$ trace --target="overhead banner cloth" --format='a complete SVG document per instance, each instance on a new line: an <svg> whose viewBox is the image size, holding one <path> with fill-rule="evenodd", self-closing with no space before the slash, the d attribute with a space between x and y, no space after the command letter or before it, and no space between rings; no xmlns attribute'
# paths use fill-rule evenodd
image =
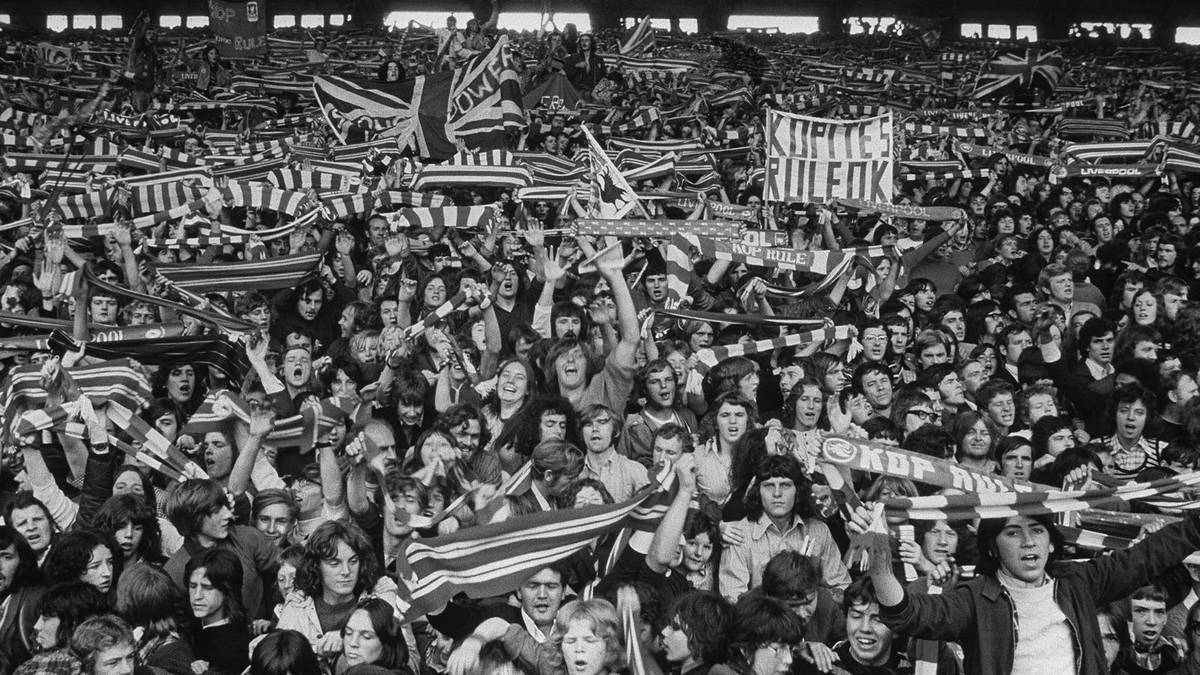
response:
<svg viewBox="0 0 1200 675"><path fill-rule="evenodd" d="M465 148L480 150L507 147L508 132L522 128L525 124L520 85L507 38L501 36L492 51L474 56L460 68L394 83L336 77L316 77L313 86L316 100L329 125L342 142L346 142L348 132L355 128L365 131L368 139L395 138L400 148L414 148L422 158L444 160L460 152L460 142Z"/></svg>
<svg viewBox="0 0 1200 675"><path fill-rule="evenodd" d="M803 116L770 109L767 122L768 136L766 176L766 200L774 202L807 202L824 203L836 198L846 198L874 202L891 202L893 192L893 156L892 152L893 122L891 113L861 120L838 120Z"/></svg>
<svg viewBox="0 0 1200 675"><path fill-rule="evenodd" d="M233 58L259 56L266 53L266 15L262 0L249 0L244 2L217 0L209 0L210 25L214 33L214 41L220 55L225 58Z"/></svg>

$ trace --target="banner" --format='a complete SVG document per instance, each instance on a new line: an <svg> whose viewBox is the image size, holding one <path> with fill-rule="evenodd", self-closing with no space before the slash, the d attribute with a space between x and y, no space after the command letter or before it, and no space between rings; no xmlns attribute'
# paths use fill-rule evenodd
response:
<svg viewBox="0 0 1200 675"><path fill-rule="evenodd" d="M220 56L224 58L246 58L258 56L266 53L266 12L261 0L249 0L243 2L220 0L209 0L210 24Z"/></svg>
<svg viewBox="0 0 1200 675"><path fill-rule="evenodd" d="M993 492L1031 492L1042 488L1023 482L1015 482L998 475L985 474L963 467L955 462L908 451L869 440L834 436L826 439L823 443L820 460L855 470L901 478L944 488L954 488L970 493Z"/></svg>
<svg viewBox="0 0 1200 675"><path fill-rule="evenodd" d="M319 107L330 127L343 143L355 128L362 130L369 139L395 139L400 149L412 148L422 157L440 160L453 156L463 148L486 149L507 147L508 133L526 126L522 106L520 85L507 38L501 37L491 51L473 57L460 68L394 83L338 77L316 77L312 86Z"/></svg>
<svg viewBox="0 0 1200 675"><path fill-rule="evenodd" d="M809 117L772 110L768 112L767 133L766 200L776 202L812 202L823 203L840 197L877 202L891 202L893 189L893 160L892 151L893 123L891 114L860 120L838 120Z"/></svg>

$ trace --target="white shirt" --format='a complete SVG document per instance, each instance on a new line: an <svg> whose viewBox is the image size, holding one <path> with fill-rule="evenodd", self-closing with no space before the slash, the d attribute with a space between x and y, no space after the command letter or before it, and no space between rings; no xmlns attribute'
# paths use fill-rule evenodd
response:
<svg viewBox="0 0 1200 675"><path fill-rule="evenodd" d="M1001 572L997 576L1011 597L1016 613L1016 641L1011 675L1043 675L1048 673L1065 674L1077 672L1074 637L1065 615L1054 599L1055 584L1053 580L1038 587L1025 587Z"/></svg>

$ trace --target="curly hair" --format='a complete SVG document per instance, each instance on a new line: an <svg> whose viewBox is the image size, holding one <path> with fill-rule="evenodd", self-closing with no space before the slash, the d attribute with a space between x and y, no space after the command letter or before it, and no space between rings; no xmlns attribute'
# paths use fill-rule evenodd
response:
<svg viewBox="0 0 1200 675"><path fill-rule="evenodd" d="M322 591L322 579L321 566L323 562L336 557L339 544L345 543L359 558L359 569L358 578L354 588L355 595L359 595L374 588L380 576L377 560L370 541L364 533L356 526L336 521L326 521L313 531L306 542L301 563L297 568L296 587L311 598L321 597Z"/></svg>
<svg viewBox="0 0 1200 675"><path fill-rule="evenodd" d="M142 527L142 537L135 553L139 558L149 561L162 561L161 534L157 516L149 504L141 497L131 494L113 495L102 505L93 518L92 523L95 528L109 537L115 538L115 532L129 524Z"/></svg>
<svg viewBox="0 0 1200 675"><path fill-rule="evenodd" d="M43 564L43 571L49 584L67 583L79 581L86 573L95 549L103 546L107 548L112 556L114 580L119 578L121 558L110 538L97 531L84 529L70 531L59 537L49 551Z"/></svg>

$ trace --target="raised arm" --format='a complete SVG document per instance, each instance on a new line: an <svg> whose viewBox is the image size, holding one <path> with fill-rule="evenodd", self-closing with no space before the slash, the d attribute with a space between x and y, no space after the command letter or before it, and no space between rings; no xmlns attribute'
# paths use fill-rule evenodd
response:
<svg viewBox="0 0 1200 675"><path fill-rule="evenodd" d="M646 557L646 564L653 571L660 574L668 570L676 556L690 506L696 487L694 455L687 453L680 456L675 465L675 472L678 482L678 490L676 495L655 532Z"/></svg>

